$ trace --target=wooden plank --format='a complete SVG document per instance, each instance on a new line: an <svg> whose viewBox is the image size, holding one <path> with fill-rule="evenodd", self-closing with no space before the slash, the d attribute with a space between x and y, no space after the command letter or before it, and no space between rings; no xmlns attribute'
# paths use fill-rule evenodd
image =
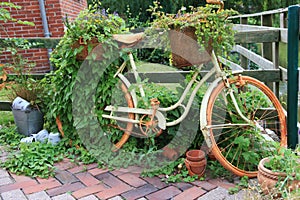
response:
<svg viewBox="0 0 300 200"><path fill-rule="evenodd" d="M179 83L182 79L183 81L185 77L191 73L188 71L170 71L168 72L149 72L141 74L139 74L142 80L148 79L148 82L159 83ZM239 74L241 74L253 77L263 82L276 82L280 81L281 73L279 69L272 69L270 70L244 70L244 71ZM131 83L135 83L133 73L128 73L126 76L129 80ZM200 71L200 75L203 76L209 71ZM208 82L212 82L215 78L213 75L208 81Z"/></svg>
<svg viewBox="0 0 300 200"><path fill-rule="evenodd" d="M280 38L280 32L279 30L275 30L271 29L273 30L267 30L249 31L241 31L236 33L235 36L235 42L238 43L242 44L243 43L258 43L275 42L279 42Z"/></svg>
<svg viewBox="0 0 300 200"><path fill-rule="evenodd" d="M273 52L272 43L270 42L266 42L268 43L263 43L262 46L262 57L263 57L269 60L269 61L273 61ZM261 20L262 26L267 26L272 27L273 24L272 19L272 14L267 14L269 15L263 15L261 16Z"/></svg>
<svg viewBox="0 0 300 200"><path fill-rule="evenodd" d="M267 31L265 30L271 31L281 29L279 28L278 28L266 26L251 25L245 24L234 24L233 29L234 30L238 31L239 32L259 31Z"/></svg>
<svg viewBox="0 0 300 200"><path fill-rule="evenodd" d="M272 69L274 68L274 64L270 61L255 53L239 45L237 45L232 49L243 55L253 62L260 66L263 69Z"/></svg>
<svg viewBox="0 0 300 200"><path fill-rule="evenodd" d="M288 40L288 29L284 28L286 29L281 29L280 32L280 41L287 44ZM300 41L300 38L299 39Z"/></svg>
<svg viewBox="0 0 300 200"><path fill-rule="evenodd" d="M241 55L240 56L241 61L241 65L245 70L247 67L248 63L248 59L245 57ZM240 21L241 24L243 24L247 25L248 23L248 18L241 18ZM247 48L247 43L241 42L241 45L246 48Z"/></svg>
<svg viewBox="0 0 300 200"><path fill-rule="evenodd" d="M32 43L37 43L37 45L33 48L46 48L50 49L51 48L55 48L58 43L59 43L60 39L61 38L23 38ZM5 43L4 42L5 38L0 38L0 47L4 47Z"/></svg>
<svg viewBox="0 0 300 200"><path fill-rule="evenodd" d="M233 62L222 57L218 57L221 63L225 65L225 66L229 66L232 70L233 71L244 71L243 67L242 67L239 65Z"/></svg>
<svg viewBox="0 0 300 200"><path fill-rule="evenodd" d="M279 67L279 68L281 72L281 80L283 81L287 81L288 79L287 73L287 69L280 66Z"/></svg>
<svg viewBox="0 0 300 200"><path fill-rule="evenodd" d="M235 36L235 39L237 43L238 43L246 42L250 40L251 41L247 43L257 43L272 42L276 42L280 41L286 43L287 43L287 28L280 28L261 26L251 25L235 24L233 28L237 32ZM277 31L279 31L279 35L277 35ZM245 39L244 40L245 37L249 37ZM242 40L242 42L237 41Z"/></svg>
<svg viewBox="0 0 300 200"><path fill-rule="evenodd" d="M182 80L184 80L187 75L191 74L191 72L187 71L164 71L162 72L153 72L139 73L139 75L142 81L143 80L148 79L149 82L158 83L177 83L181 81ZM126 74L126 76L129 80L131 83L135 83L135 79L133 73L130 73ZM203 74L207 73L207 71L203 71L205 72L200 72Z"/></svg>
<svg viewBox="0 0 300 200"><path fill-rule="evenodd" d="M278 69L272 69L268 70L246 70L241 74L256 78L262 82L279 82L281 77L280 70Z"/></svg>
<svg viewBox="0 0 300 200"><path fill-rule="evenodd" d="M0 111L11 111L11 102L7 101L0 101Z"/></svg>
<svg viewBox="0 0 300 200"><path fill-rule="evenodd" d="M234 16L229 17L229 19L242 18L257 17L263 15L267 15L274 14L283 13L288 11L288 8L282 8L278 9L272 10L261 12L251 14L247 14Z"/></svg>

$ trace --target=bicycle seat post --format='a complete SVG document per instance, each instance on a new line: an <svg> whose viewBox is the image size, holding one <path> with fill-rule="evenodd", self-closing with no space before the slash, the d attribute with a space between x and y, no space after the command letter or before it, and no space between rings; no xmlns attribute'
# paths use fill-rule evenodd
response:
<svg viewBox="0 0 300 200"><path fill-rule="evenodd" d="M134 76L139 88L141 96L144 97L145 97L145 93L142 87L141 83L138 83L139 77L136 65L135 66L135 62L133 56L131 52L128 52L128 54L130 62Z"/></svg>

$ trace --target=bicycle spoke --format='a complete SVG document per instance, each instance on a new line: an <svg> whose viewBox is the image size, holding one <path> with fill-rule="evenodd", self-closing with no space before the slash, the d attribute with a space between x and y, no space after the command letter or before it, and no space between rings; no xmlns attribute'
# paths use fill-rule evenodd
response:
<svg viewBox="0 0 300 200"><path fill-rule="evenodd" d="M234 78L229 80L233 93L233 97L226 95L227 86L222 82L214 89L209 99L207 113L207 122L210 132L211 142L218 148L213 148L213 152L224 167L241 176L246 175L252 177L256 175L258 161L261 157L270 155L269 147L265 138L268 134L272 138L272 130L278 136L279 140L286 136L279 131L286 131L284 120L282 109L275 96L264 84L252 78L243 76ZM241 79L247 84L241 86L237 85ZM237 104L232 103L236 101Z"/></svg>

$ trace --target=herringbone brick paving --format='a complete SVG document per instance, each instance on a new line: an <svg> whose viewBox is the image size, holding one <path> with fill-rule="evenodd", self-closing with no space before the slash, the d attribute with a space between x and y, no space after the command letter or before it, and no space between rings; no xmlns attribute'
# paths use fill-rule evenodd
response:
<svg viewBox="0 0 300 200"><path fill-rule="evenodd" d="M161 181L159 177L141 177L138 168L130 167L126 169L120 169L111 171L97 168L97 164L83 165L77 165L65 159L61 162L56 164L56 173L55 177L47 179L36 178L32 178L20 175L18 176L0 168L0 200L72 200L76 199L85 200L96 200L100 199L117 200L125 199L132 200L136 199L141 200L159 200L172 199L176 200L203 199L235 199L236 196L228 194L227 189L235 185L220 179L208 179L204 181L197 181L189 183L165 183Z"/></svg>

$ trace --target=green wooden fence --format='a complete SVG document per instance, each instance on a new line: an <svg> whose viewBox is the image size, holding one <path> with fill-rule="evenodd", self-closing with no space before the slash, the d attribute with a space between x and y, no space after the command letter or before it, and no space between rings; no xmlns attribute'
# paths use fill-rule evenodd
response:
<svg viewBox="0 0 300 200"><path fill-rule="evenodd" d="M298 83L299 83L298 76L298 65L299 43L299 34L300 30L299 23L300 6L290 6L288 10L288 20L289 18L288 25L289 29L288 30L288 101L287 114L288 112L287 118L288 140L289 147L294 149L298 143L298 129L297 125L298 121L298 106L298 92L299 88Z"/></svg>

